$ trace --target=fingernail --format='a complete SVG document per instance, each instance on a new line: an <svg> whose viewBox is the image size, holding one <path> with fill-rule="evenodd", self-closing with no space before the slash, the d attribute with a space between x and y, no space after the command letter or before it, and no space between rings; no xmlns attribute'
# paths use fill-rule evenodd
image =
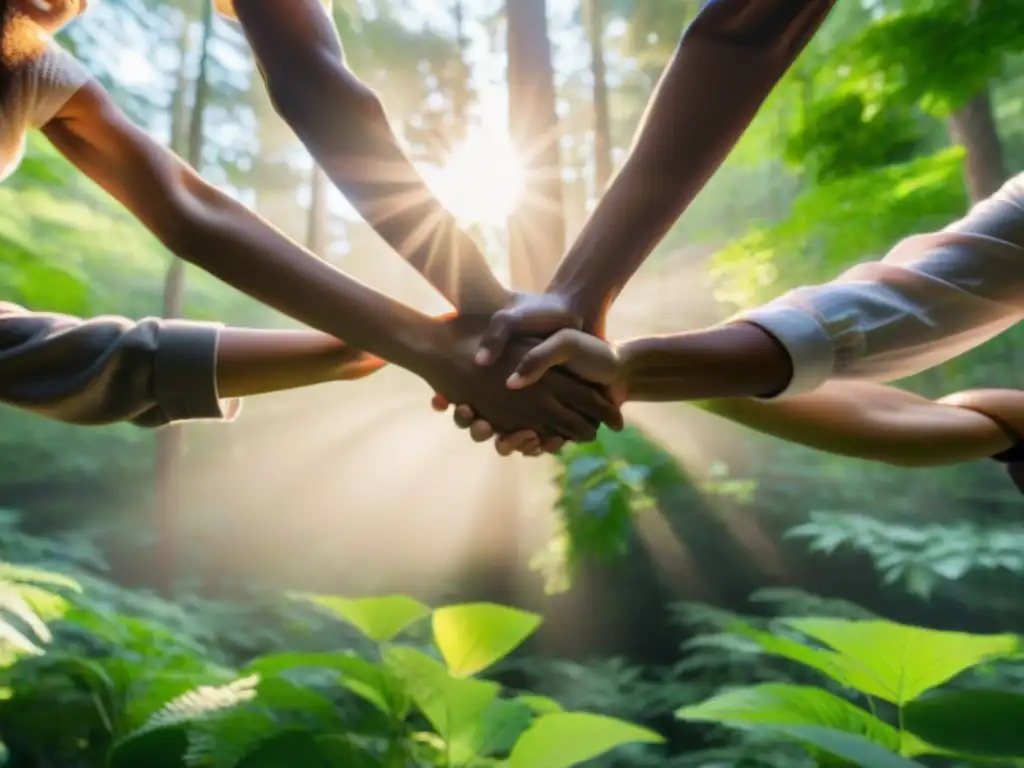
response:
<svg viewBox="0 0 1024 768"><path fill-rule="evenodd" d="M513 373L507 380L506 384L508 388L516 389L522 386L524 380L522 376L518 373Z"/></svg>
<svg viewBox="0 0 1024 768"><path fill-rule="evenodd" d="M490 362L491 358L489 351L484 349L480 349L476 354L475 359L476 364L481 365L485 365Z"/></svg>

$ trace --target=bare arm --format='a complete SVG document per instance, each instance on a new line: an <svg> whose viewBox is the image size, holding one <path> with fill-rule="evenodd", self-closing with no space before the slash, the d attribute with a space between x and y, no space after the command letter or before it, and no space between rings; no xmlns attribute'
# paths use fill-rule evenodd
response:
<svg viewBox="0 0 1024 768"><path fill-rule="evenodd" d="M98 425L127 421L151 428L177 421L231 417L237 410L236 398L327 382L362 378L385 364L329 336L312 332L222 328L214 324L152 318L136 322L115 315L84 319L60 314L32 312L12 304L0 303L0 402L56 420L83 425Z"/></svg>
<svg viewBox="0 0 1024 768"><path fill-rule="evenodd" d="M698 407L763 433L830 453L909 467L942 465L992 457L1016 444L1015 436L1001 425L1011 421L1019 423L1024 412L1024 393L1010 390L990 391L986 393L968 392L937 402L889 386L860 382L831 382L810 394L769 403L746 399L731 399L697 402ZM986 405L997 419L987 416Z"/></svg>
<svg viewBox="0 0 1024 768"><path fill-rule="evenodd" d="M506 304L509 295L493 275L478 247L469 235L459 228L451 214L438 202L399 145L379 98L347 68L335 28L320 0L235 0L235 11L263 71L276 109L294 130L322 168L369 224L461 312L491 313Z"/></svg>
<svg viewBox="0 0 1024 768"><path fill-rule="evenodd" d="M632 275L723 162L764 101L826 17L836 0L711 0L687 30L648 107L629 157L560 265L548 291L565 295L589 328L598 321Z"/></svg>
<svg viewBox="0 0 1024 768"><path fill-rule="evenodd" d="M79 90L43 129L48 138L68 159L130 210L172 252L244 292L291 317L423 375L424 342L432 327L430 319L350 278L309 253L240 204L202 180L192 169L129 121L94 80Z"/></svg>
<svg viewBox="0 0 1024 768"><path fill-rule="evenodd" d="M384 361L361 352L330 336L306 331L267 330L228 327L221 330L216 359L216 385L221 397L242 397L288 390L326 382L355 380L371 374L385 365Z"/></svg>

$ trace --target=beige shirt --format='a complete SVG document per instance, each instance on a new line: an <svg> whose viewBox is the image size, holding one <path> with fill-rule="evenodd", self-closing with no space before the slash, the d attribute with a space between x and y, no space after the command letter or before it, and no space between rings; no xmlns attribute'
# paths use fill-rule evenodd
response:
<svg viewBox="0 0 1024 768"><path fill-rule="evenodd" d="M27 133L31 129L44 127L90 78L80 63L57 43L50 38L41 56L16 69L9 89L0 102L0 182L16 169L24 154Z"/></svg>
<svg viewBox="0 0 1024 768"><path fill-rule="evenodd" d="M987 341L1024 319L1024 173L1008 181L996 194L975 206L967 215L940 231L905 238L880 260L857 265L830 283L797 289L759 309L741 314L739 318L763 327L780 341L792 359L795 374L784 395L811 392L829 379L892 381L934 367Z"/></svg>
<svg viewBox="0 0 1024 768"><path fill-rule="evenodd" d="M238 401L221 402L217 392L216 365L220 325L151 318L138 322L119 317L80 318L29 310L0 300L0 402L61 421L89 425L126 421L152 427L182 420L231 418L238 412ZM28 129L44 127L90 78L75 58L50 39L42 56L14 72L11 88L0 103L0 181L11 174L23 158Z"/></svg>

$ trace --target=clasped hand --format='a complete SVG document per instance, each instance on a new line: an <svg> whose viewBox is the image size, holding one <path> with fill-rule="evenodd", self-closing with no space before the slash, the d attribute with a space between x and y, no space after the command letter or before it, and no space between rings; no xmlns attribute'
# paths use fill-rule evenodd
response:
<svg viewBox="0 0 1024 768"><path fill-rule="evenodd" d="M618 431L623 426L619 407L625 395L617 385L619 363L612 347L597 337L576 330L583 323L559 297L546 294L519 294L503 309L489 317L480 315L449 316L439 321L439 336L434 345L438 357L426 378L436 391L432 406L441 412L456 403L455 422L461 428L468 428L474 441L483 442L498 435L497 450L504 456L516 451L529 455L558 451L565 441L587 442L594 439L601 422Z"/></svg>

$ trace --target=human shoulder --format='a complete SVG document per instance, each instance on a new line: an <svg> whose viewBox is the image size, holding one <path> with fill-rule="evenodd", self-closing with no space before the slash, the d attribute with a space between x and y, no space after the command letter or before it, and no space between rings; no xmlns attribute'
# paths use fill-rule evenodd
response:
<svg viewBox="0 0 1024 768"><path fill-rule="evenodd" d="M28 74L32 81L33 102L31 112L31 127L42 128L59 113L61 109L75 93L91 80L89 73L77 59L54 39L48 38L40 55L36 57L30 65Z"/></svg>

